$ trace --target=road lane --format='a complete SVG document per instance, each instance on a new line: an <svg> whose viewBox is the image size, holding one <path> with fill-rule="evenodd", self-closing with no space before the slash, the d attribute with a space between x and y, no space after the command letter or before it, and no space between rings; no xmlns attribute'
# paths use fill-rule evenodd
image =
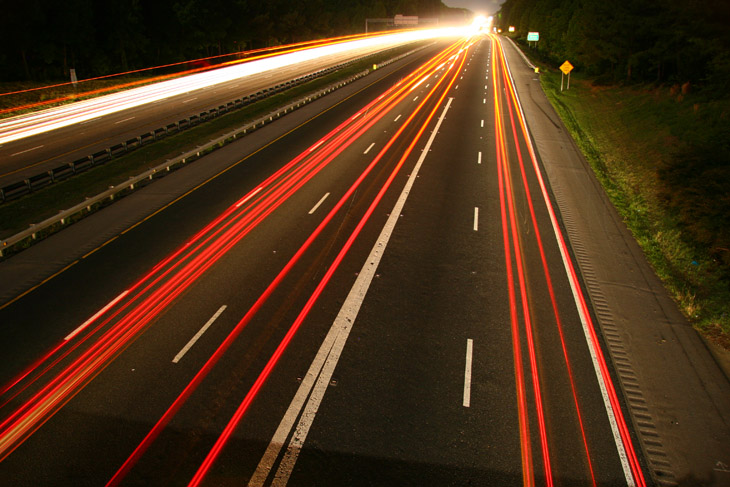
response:
<svg viewBox="0 0 730 487"><path fill-rule="evenodd" d="M270 274L270 272L262 272L256 273L258 272L253 272L252 275L257 275L266 276ZM366 195L368 192L371 193L375 187L372 186L372 183L366 192ZM8 466L8 461L10 461L15 457L11 456L3 465L4 468L7 464ZM297 205L297 208L299 208L299 210L303 210L304 205ZM297 193L297 197L291 199L297 199L303 197ZM356 154L361 154L362 150L363 149L358 149ZM356 172L360 170L355 166L350 166L353 167ZM388 119L386 123L391 124L392 122ZM264 261L263 256L261 256L261 261L263 262ZM24 444L22 448L20 449L25 448L27 444ZM274 253L278 252L274 249ZM194 354L194 350L190 352ZM234 208L238 205L233 205ZM63 411L66 411L62 410L61 414L63 414ZM378 176L382 178L382 175ZM124 403L124 400L122 400L122 403ZM143 310L146 312L147 309ZM276 225L273 226L276 228ZM322 193L318 191L320 194ZM167 360L169 361L169 357ZM43 431L44 429L40 430ZM66 424L65 421L64 424ZM295 227L296 229L296 224ZM259 247L254 247L257 248ZM152 354L155 355L157 354ZM138 369L133 369L136 370Z"/></svg>
<svg viewBox="0 0 730 487"><path fill-rule="evenodd" d="M0 464L0 472L20 485L99 484L113 478L129 485L172 484L239 485L250 480L307 375L308 369L373 249L383 253L347 339L327 369L301 417L294 412L298 436L283 432L286 444L261 475L292 485L517 485L625 485L627 481L598 382L539 181L529 161L530 146L521 127L507 73L492 40L483 39L427 76L419 73L392 104L385 93L368 110L359 106L330 126L342 131L264 150L258 157L295 161L268 178L253 178L245 171L230 174L225 184L212 184L94 254L85 265L62 278L79 293L92 293L78 277L153 234L176 233L191 209L223 215L195 239L187 228L184 238L158 252L160 258L179 250L136 286L141 271L112 294L118 298L70 340L78 344L102 323L97 335L109 337L104 346L81 346L59 362L56 371L86 356L84 368L72 367L52 395L48 411L28 407L29 426L12 438L7 417L43 386L41 380L24 387L40 370L12 387L19 395L3 406L0 434L7 457ZM35 293L7 309L5 317L34 305L41 294ZM392 227L387 250L378 238L388 221ZM410 197L404 207L395 206L400 193ZM182 360L172 361L199 335ZM214 325L200 335L201 327L217 315ZM76 329L59 315L58 326Z"/></svg>
<svg viewBox="0 0 730 487"><path fill-rule="evenodd" d="M361 49L354 52L336 54L312 61L301 62L295 65L248 76L219 84L216 89L195 90L171 97L162 102L157 102L94 118L92 123L84 122L30 137L4 143L0 149L0 184L7 184L38 173L45 169L50 169L136 137L142 134L237 99L311 73L366 56L373 52Z"/></svg>
<svg viewBox="0 0 730 487"><path fill-rule="evenodd" d="M480 265L460 266L466 246L458 235L470 230L469 213L463 202L441 201L440 211L457 206L429 234L421 228L400 232L405 253L390 247L379 271L389 279L380 279L368 297L356 327L360 334L335 374L337 386L329 388L289 485L447 484L452 485L538 484L580 484L623 485L627 482L612 435L568 283L554 242L547 248L555 297L539 284L542 265L540 253L529 241L537 228L531 228L527 195L519 196L520 174L515 155L519 145L526 152L525 141L518 138L501 184L512 187L507 194L494 187L499 165L492 158L488 180L491 184L490 240L482 241L491 247L488 258L476 259L486 270L471 271L471 275L495 273L495 278L479 284L488 290L484 302L494 300L488 312L470 298L480 286L473 282L457 286L470 269L480 269ZM485 367L487 385L494 381L493 372L502 369L508 380L482 398L483 409L476 406L477 399L470 400L470 412L480 411L481 432L458 421L458 386L463 384L462 340L475 336L478 342L498 344L480 360L494 360ZM456 146L451 145L432 155L434 165L442 167L438 178L420 200L432 200L439 191L459 195L484 192L478 176L444 189L455 162L469 161L470 157L455 158ZM507 269L494 272L500 260L500 237L504 232L507 246L517 246L507 260L514 269L514 288L521 288L522 316L506 295L497 293ZM463 132L468 125L456 98L454 131ZM505 199L512 200L510 223L500 225L498 201L506 212ZM504 367L511 362L521 364L523 379L517 380ZM544 208L540 215L541 233L553 234ZM412 294L439 296L430 307ZM474 366L474 395L480 391L479 368ZM436 274L430 263L449 262L448 268ZM516 389L523 405L514 398L505 401L505 392ZM418 189L428 182L419 181L411 205L419 204ZM541 194L535 180L530 180L534 199ZM442 255L448 247L458 247L453 255ZM477 328L471 332L460 330L464 325ZM508 331L511 313L514 332ZM421 216L424 212L416 208L410 211ZM454 302L449 308L443 305L448 299ZM437 371L428 366L438 362Z"/></svg>

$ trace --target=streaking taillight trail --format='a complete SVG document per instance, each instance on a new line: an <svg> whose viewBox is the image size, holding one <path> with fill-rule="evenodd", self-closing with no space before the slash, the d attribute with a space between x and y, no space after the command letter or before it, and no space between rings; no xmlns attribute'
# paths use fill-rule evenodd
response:
<svg viewBox="0 0 730 487"><path fill-rule="evenodd" d="M539 383L541 379L534 353L528 296L522 289L524 280L521 258L524 237L517 233L518 224L514 209L514 189L509 162L504 114L508 114L519 171L532 224L564 358L574 406L582 437L585 458L593 486L597 483L572 369L564 337L561 319L529 189L518 136L516 118L531 159L532 165L556 238L584 332L600 389L603 393L606 410L627 484L631 486L645 486L645 480L598 337L571 258L548 193L500 40L492 35L494 48L492 55L495 114L495 134L497 141L497 164L505 257L509 290L520 425L524 485L535 486L535 475L532 457L524 374L522 370L522 359L517 298L514 285L513 259L521 291L520 293L533 387L546 485L552 485L552 470ZM507 100L506 107L500 102L502 92Z"/></svg>
<svg viewBox="0 0 730 487"><path fill-rule="evenodd" d="M422 76L436 72L436 66L452 52L453 46L434 58L307 149L243 197L171 255L162 261L145 276L66 337L64 341L2 390L16 398L30 386L48 378L46 383L17 409L4 418L0 426L0 460L8 455L79 391L139 336L154 319L245 236L292 195L408 95L409 88ZM71 362L51 377L52 369L65 361ZM71 353L81 349L82 345L88 347L71 360Z"/></svg>

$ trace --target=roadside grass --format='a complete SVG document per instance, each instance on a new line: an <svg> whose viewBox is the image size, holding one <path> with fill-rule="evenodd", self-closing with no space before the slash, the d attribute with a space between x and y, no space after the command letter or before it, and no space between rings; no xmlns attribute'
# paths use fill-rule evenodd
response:
<svg viewBox="0 0 730 487"><path fill-rule="evenodd" d="M541 82L545 92L589 162L612 202L637 240L655 271L683 312L700 332L726 349L730 349L730 268L727 247L717 242L726 243L727 232L707 236L707 228L717 227L719 232L725 232L730 222L730 215L723 211L730 200L730 184L716 191L711 185L724 186L729 174L727 163L721 161L705 172L701 167L691 167L692 161L682 159L683 150L698 154L702 145L693 134L716 131L713 123L730 113L730 100L710 100L699 94L685 93L678 87L593 86L589 80L573 75L570 90L560 93L560 71L542 68ZM717 180L688 180L677 176L678 171L691 171L694 176L717 174ZM702 224L702 231L694 228L695 218ZM691 191L690 198L676 195Z"/></svg>
<svg viewBox="0 0 730 487"><path fill-rule="evenodd" d="M0 205L0 238L6 238L28 228L31 224L40 222L91 197L127 180L180 154L184 153L273 111L293 101L371 67L375 63L380 63L413 49L417 45L412 44L373 55L328 75L282 92L238 110L231 112L118 157L78 175L38 190L21 198Z"/></svg>

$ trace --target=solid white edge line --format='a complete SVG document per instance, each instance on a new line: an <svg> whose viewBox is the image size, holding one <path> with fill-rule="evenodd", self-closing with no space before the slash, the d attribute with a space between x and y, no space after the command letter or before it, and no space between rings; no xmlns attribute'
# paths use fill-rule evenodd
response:
<svg viewBox="0 0 730 487"><path fill-rule="evenodd" d="M374 147L375 143L373 143L375 142L371 143L369 147L362 153L364 154L368 154L370 150Z"/></svg>
<svg viewBox="0 0 730 487"><path fill-rule="evenodd" d="M471 383L472 367L473 345L473 339L467 339L466 354L465 367L464 382L463 405L465 407L470 407Z"/></svg>
<svg viewBox="0 0 730 487"><path fill-rule="evenodd" d="M476 207L474 209L474 216L473 229L474 231L478 231L478 223L479 209L480 208Z"/></svg>
<svg viewBox="0 0 730 487"><path fill-rule="evenodd" d="M309 212L310 215L314 213L319 207L327 198L330 194L328 191L315 205Z"/></svg>
<svg viewBox="0 0 730 487"><path fill-rule="evenodd" d="M171 361L177 364L190 349L215 321L223 312L227 307L226 305L222 305L217 311L205 324L190 340Z"/></svg>
<svg viewBox="0 0 730 487"><path fill-rule="evenodd" d="M126 290L118 296L78 327L72 332L64 338L64 341L67 341L71 339L79 333L91 323L97 319L126 296L129 292L129 290Z"/></svg>
<svg viewBox="0 0 730 487"><path fill-rule="evenodd" d="M387 221L327 335L264 454L249 482L248 487L263 486L308 396L309 398L282 460L272 482L272 486L286 484L295 464L335 368L379 263L423 162L454 99L450 97L435 127Z"/></svg>
<svg viewBox="0 0 730 487"><path fill-rule="evenodd" d="M561 243L559 227L554 212L548 212L563 262L566 273L573 295L590 354L595 374L598 382L617 450L628 487L635 487L635 483L628 460L625 446L620 434L614 412L609 399L605 381L598 362L594 344L591 338L586 317L582 309L577 289L578 284L572 279L568 262L569 258L566 247ZM543 181L542 174L534 160L535 169L539 175L538 179L546 205L549 207L549 197ZM526 121L519 97L515 92L518 105L522 118ZM528 131L527 140L534 155L534 145ZM514 79L505 56L505 63L514 86ZM500 42L500 49L504 52Z"/></svg>

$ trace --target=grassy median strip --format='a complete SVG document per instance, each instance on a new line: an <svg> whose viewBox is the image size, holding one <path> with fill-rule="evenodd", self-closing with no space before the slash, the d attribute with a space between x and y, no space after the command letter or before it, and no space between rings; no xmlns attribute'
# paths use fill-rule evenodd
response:
<svg viewBox="0 0 730 487"><path fill-rule="evenodd" d="M374 55L328 75L298 86L255 103L242 109L231 112L118 157L67 180L45 187L19 199L0 205L0 238L6 238L28 228L31 224L40 222L103 191L185 152L207 143L211 140L257 119L291 102L372 67L376 63L381 63L413 49L417 46L412 44Z"/></svg>
<svg viewBox="0 0 730 487"><path fill-rule="evenodd" d="M730 113L730 101L714 100L679 87L593 86L591 81L572 75L570 91L560 92L560 71L543 69L541 80L543 89L586 157L614 205L637 240L651 264L683 312L703 335L730 349L730 270L726 228L730 223L729 201L730 169L722 159L709 163L703 152L713 153L708 146L719 142L713 134L720 135L721 130L715 125Z"/></svg>

